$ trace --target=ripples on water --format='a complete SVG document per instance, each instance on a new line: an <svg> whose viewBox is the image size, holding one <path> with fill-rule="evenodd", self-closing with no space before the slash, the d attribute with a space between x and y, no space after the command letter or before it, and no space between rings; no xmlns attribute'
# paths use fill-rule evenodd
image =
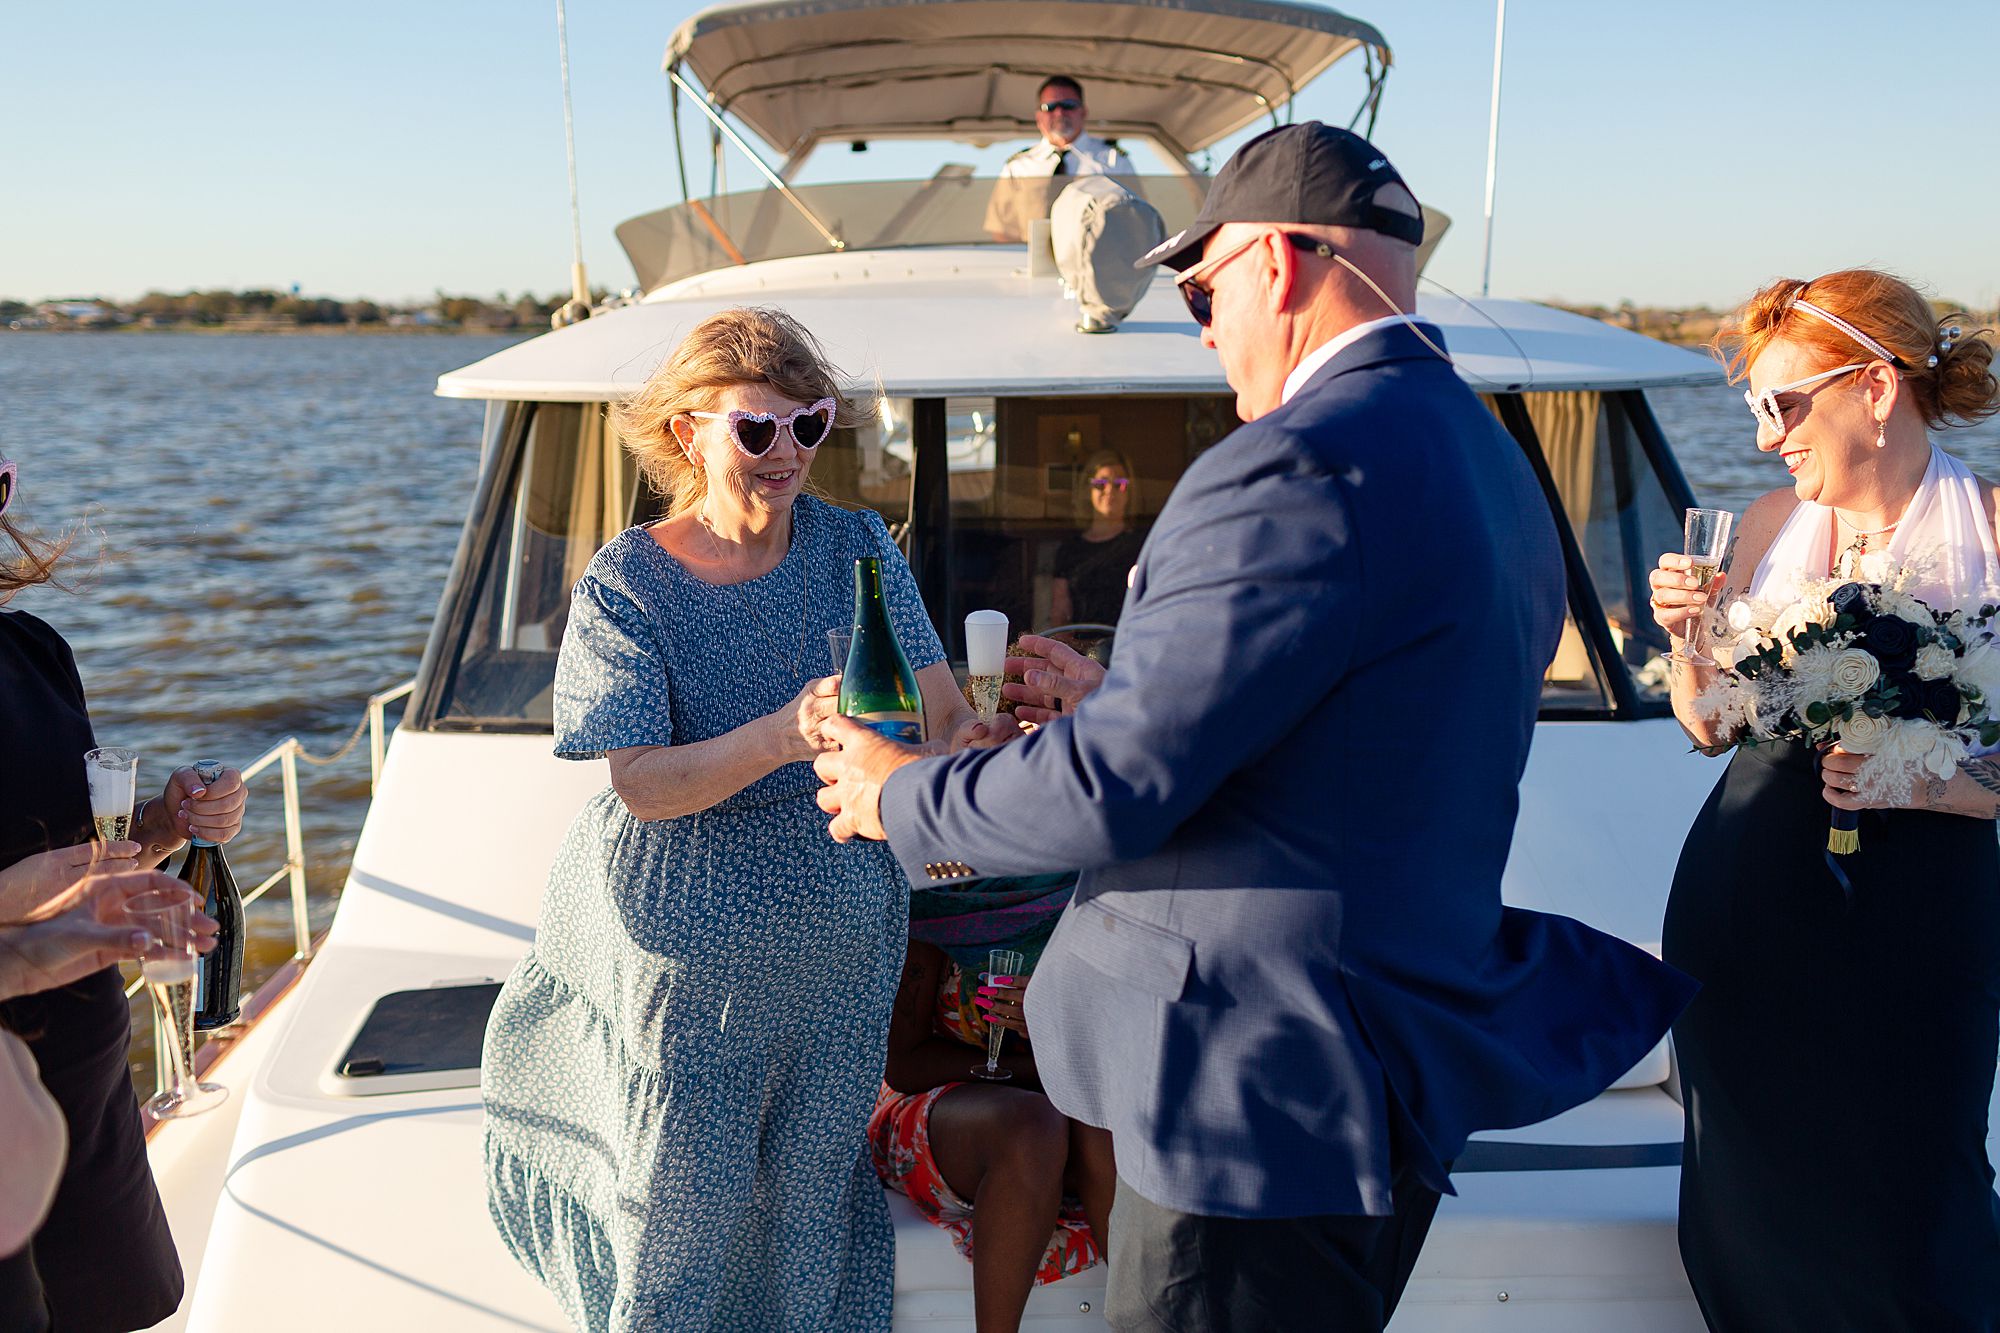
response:
<svg viewBox="0 0 2000 1333"><path fill-rule="evenodd" d="M23 466L20 514L49 531L84 518L91 528L77 549L88 572L77 595L32 591L17 603L53 621L75 647L101 743L137 747L152 791L172 765L211 753L241 766L288 734L327 754L349 734L370 694L414 673L475 482L482 404L434 397L435 377L516 341L496 337L200 335L196 334L0 335L0 450ZM1737 509L1786 480L1776 459L1757 453L1740 391L1719 386L1662 390L1649 397L1703 502ZM300 770L315 930L326 926L365 812L369 779L365 744L336 766ZM282 807L275 768L253 786L249 825L230 853L247 888L283 861ZM254 950L266 966L289 953L290 923L282 892L253 909ZM2000 477L2000 426L1993 423L1942 437L1986 477Z"/></svg>
<svg viewBox="0 0 2000 1333"><path fill-rule="evenodd" d="M517 340L491 337L159 334L0 335L0 451L21 464L20 517L48 532L82 520L89 525L76 549L77 594L30 590L15 603L50 620L74 646L100 743L132 746L142 753L142 790L157 791L172 766L208 754L241 766L293 733L314 753L332 752L360 718L367 695L414 674L475 482L483 404L434 397L435 377ZM300 768L306 851L316 930L325 927L358 833L369 790L366 743L336 766ZM229 852L246 889L283 863L282 797L276 767L254 781L246 831ZM255 950L266 963L290 953L289 915L282 886L252 910Z"/></svg>

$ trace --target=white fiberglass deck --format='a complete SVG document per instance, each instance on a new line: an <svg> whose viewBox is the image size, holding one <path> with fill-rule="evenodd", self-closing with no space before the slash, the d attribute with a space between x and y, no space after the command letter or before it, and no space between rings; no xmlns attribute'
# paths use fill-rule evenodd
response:
<svg viewBox="0 0 2000 1333"><path fill-rule="evenodd" d="M546 737L399 733L330 939L298 987L219 1071L236 1095L232 1115L166 1126L153 1148L178 1223L199 1227L216 1162L228 1161L209 1234L181 1237L202 1262L186 1327L203 1331L318 1329L560 1329L553 1302L505 1253L486 1215L475 1087L361 1098L328 1096L321 1084L370 1003L391 990L504 974L530 941L546 870L572 814L605 780L605 765L552 759ZM1599 1169L1474 1171L1458 1176L1459 1197L1445 1202L1396 1329L1697 1330L1672 1238L1677 1168L1667 1165ZM1646 944L1658 939L1659 912L1684 829L1720 768L1690 754L1673 723L1545 724L1538 731L1507 888L1510 901L1569 912ZM898 1201L898 1329L970 1329L970 1269L939 1232ZM1481 1138L1538 1144L1657 1145L1679 1140L1679 1110L1658 1085L1613 1092L1545 1124ZM1031 1327L1099 1326L1102 1270L1036 1292ZM1610 772L1652 775L1644 794L1606 779Z"/></svg>

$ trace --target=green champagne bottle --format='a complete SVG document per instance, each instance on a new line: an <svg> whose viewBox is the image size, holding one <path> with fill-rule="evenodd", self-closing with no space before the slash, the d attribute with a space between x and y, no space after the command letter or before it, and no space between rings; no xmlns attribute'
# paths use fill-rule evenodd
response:
<svg viewBox="0 0 2000 1333"><path fill-rule="evenodd" d="M192 1027L204 1031L234 1023L239 1020L246 926L242 895L219 845L193 836L178 875L201 898L201 911L218 921L219 931L215 949L198 959ZM219 780L223 766L219 760L203 759L192 765L204 786Z"/></svg>
<svg viewBox="0 0 2000 1333"><path fill-rule="evenodd" d="M880 559L860 556L854 563L855 602L852 638L838 696L838 711L893 740L917 745L925 739L922 701L914 672L896 636L883 595Z"/></svg>

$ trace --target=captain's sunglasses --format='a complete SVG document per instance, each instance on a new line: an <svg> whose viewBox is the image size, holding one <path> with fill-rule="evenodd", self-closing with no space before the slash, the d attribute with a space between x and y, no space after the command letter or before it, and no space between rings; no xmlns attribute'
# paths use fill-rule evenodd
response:
<svg viewBox="0 0 2000 1333"><path fill-rule="evenodd" d="M1790 394L1845 374L1867 369L1874 362L1854 363L1806 377L1786 384L1768 387L1759 393L1744 390L1744 399L1756 421L1775 435L1784 436L1791 428L1787 412L1797 404L1782 402L1779 395Z"/></svg>
<svg viewBox="0 0 2000 1333"><path fill-rule="evenodd" d="M4 515L17 489L18 481L18 469L16 463L6 460L0 460L0 515Z"/></svg>
<svg viewBox="0 0 2000 1333"><path fill-rule="evenodd" d="M686 414L696 418L726 421L731 435L740 451L749 458L762 458L774 444L780 427L787 428L799 450L812 451L824 441L833 427L836 402L831 396L781 415L735 410L725 413L693 411Z"/></svg>
<svg viewBox="0 0 2000 1333"><path fill-rule="evenodd" d="M1038 109L1045 114L1059 111L1068 112L1079 111L1082 107L1082 102L1074 98L1065 98L1039 102Z"/></svg>
<svg viewBox="0 0 2000 1333"><path fill-rule="evenodd" d="M1089 480L1089 485L1093 490L1102 491L1114 489L1120 492L1125 491L1130 484L1130 478L1120 476L1118 477L1094 477Z"/></svg>
<svg viewBox="0 0 2000 1333"><path fill-rule="evenodd" d="M1260 242L1265 234L1260 234L1211 259L1205 259L1187 269L1175 279L1175 284L1192 316L1200 327L1208 328L1213 318L1213 291L1195 280L1196 274L1213 273ZM1325 258L1333 257L1334 251L1331 245L1311 237L1289 232L1278 232L1293 248Z"/></svg>

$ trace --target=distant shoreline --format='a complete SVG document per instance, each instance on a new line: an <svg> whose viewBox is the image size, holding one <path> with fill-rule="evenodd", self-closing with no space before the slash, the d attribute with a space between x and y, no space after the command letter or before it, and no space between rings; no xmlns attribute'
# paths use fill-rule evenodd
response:
<svg viewBox="0 0 2000 1333"><path fill-rule="evenodd" d="M267 326L241 325L177 325L143 326L134 324L106 327L34 327L12 328L0 324L0 335L116 336L178 334L208 336L268 335L321 337L328 336L527 336L546 331L525 326L508 328L454 327L431 325L390 326L386 324L303 325L275 323Z"/></svg>

